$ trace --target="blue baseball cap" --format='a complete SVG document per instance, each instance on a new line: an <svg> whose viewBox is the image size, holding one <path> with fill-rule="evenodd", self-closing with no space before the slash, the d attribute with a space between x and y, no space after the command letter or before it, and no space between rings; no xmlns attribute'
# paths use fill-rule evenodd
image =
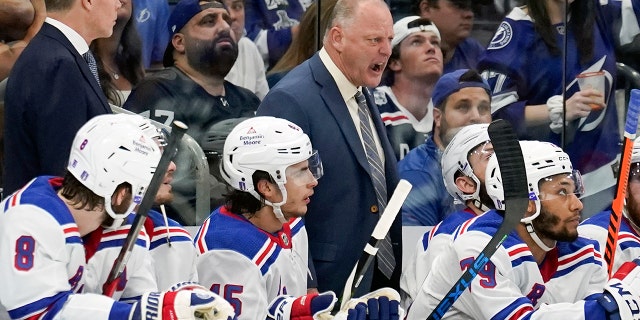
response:
<svg viewBox="0 0 640 320"><path fill-rule="evenodd" d="M484 89L491 98L489 83L477 73L479 72L472 69L460 69L455 71L442 75L435 85L433 90L432 99L433 105L438 108L444 100L445 101L447 97L463 88L472 87L479 87Z"/></svg>
<svg viewBox="0 0 640 320"><path fill-rule="evenodd" d="M225 5L222 2L214 0L180 0L173 9L168 21L168 26L170 37L179 32L195 15L204 10L210 8L222 8L227 9ZM173 47L171 37L163 57L163 65L166 67L173 65ZM201 4L200 2L205 2Z"/></svg>

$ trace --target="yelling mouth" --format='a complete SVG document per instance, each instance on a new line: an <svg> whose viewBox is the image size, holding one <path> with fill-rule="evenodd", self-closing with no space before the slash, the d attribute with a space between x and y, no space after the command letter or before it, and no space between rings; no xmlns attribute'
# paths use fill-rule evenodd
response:
<svg viewBox="0 0 640 320"><path fill-rule="evenodd" d="M384 67L384 63L376 63L371 66L371 69L376 72L380 72L382 71Z"/></svg>

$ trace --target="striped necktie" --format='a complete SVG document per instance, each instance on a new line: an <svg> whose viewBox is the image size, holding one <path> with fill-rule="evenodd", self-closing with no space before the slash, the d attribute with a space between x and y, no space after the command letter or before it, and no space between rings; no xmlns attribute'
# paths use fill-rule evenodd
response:
<svg viewBox="0 0 640 320"><path fill-rule="evenodd" d="M380 214L382 214L387 203L387 198L386 181L384 173L384 168L373 137L372 129L370 125L370 120L371 116L364 96L360 91L356 91L355 98L358 104L358 114L362 138L366 154L370 169L372 182L374 187L378 204ZM389 235L388 233L383 240L379 242L377 258L378 264L378 269L388 278L390 278L396 265Z"/></svg>

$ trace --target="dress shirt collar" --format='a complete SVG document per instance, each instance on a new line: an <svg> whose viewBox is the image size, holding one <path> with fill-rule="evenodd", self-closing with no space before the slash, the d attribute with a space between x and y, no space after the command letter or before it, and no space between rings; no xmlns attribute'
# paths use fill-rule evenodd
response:
<svg viewBox="0 0 640 320"><path fill-rule="evenodd" d="M353 85L336 65L330 57L324 47L319 51L319 56L321 60L331 75L335 82L342 96L344 101L349 101L347 100L353 99L356 93L360 88Z"/></svg>
<svg viewBox="0 0 640 320"><path fill-rule="evenodd" d="M77 51L81 55L89 51L89 46L81 35L71 28L63 23L59 21L49 17L48 16L45 20L46 23L48 23L61 31L65 36L72 44Z"/></svg>

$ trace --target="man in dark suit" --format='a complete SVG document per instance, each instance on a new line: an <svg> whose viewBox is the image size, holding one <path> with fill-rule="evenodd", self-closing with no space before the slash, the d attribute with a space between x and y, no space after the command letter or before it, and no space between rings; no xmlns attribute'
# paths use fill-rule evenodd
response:
<svg viewBox="0 0 640 320"><path fill-rule="evenodd" d="M257 115L271 115L290 120L298 125L307 133L322 159L325 174L316 188L305 219L309 237L309 247L317 275L317 288L321 291L331 290L340 294L353 267L359 258L382 212L380 206L385 206L398 181L395 157L376 106L366 88L378 86L391 51L391 40L393 36L393 21L387 5L381 0L339 0L336 5L324 39L323 48L311 58L289 72L267 95L259 107ZM388 259L384 263L378 259L368 273L355 296L386 285L397 289L401 265L401 226L398 215L390 232L393 253L391 257L380 250L377 255ZM376 183L375 165L368 160L372 149L382 163L383 172L382 183ZM361 92L366 98L366 108L361 109L363 102L359 104L355 97ZM386 196L380 197L378 193L381 185L386 188ZM373 137L367 142L365 126L369 128ZM360 112L366 112L365 121L360 120Z"/></svg>
<svg viewBox="0 0 640 320"><path fill-rule="evenodd" d="M4 194L8 195L35 177L43 174L62 175L66 166L67 157L74 135L83 124L94 116L111 112L97 79L97 69L95 77L90 65L95 66L95 60L88 54L89 50L88 46L95 38L110 37L121 4L119 0L94 0L89 2L82 0L45 0L47 17L41 29L24 50L11 71L7 85L5 104L4 152L5 158Z"/></svg>

